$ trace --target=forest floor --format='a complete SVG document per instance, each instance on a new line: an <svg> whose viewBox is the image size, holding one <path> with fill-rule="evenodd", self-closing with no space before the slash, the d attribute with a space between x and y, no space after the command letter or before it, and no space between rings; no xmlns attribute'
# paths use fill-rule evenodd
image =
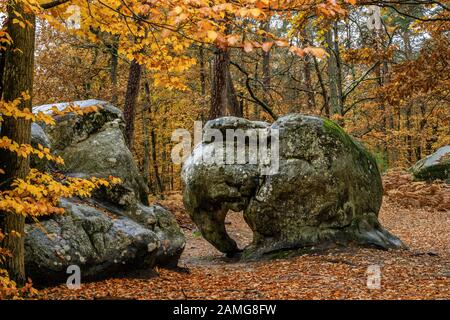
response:
<svg viewBox="0 0 450 320"><path fill-rule="evenodd" d="M64 285L47 288L40 291L40 299L249 299L450 299L450 185L435 183L412 182L407 174L394 172L383 178L385 194L379 218L383 226L397 236L408 246L408 250L381 251L376 249L358 248L335 249L320 253L303 255L286 259L243 263L227 259L201 237L185 212L180 194L174 193L159 202L174 212L187 237L187 244L179 264L180 270L162 269L82 284L80 290L70 290ZM252 240L252 233L244 221L241 213L230 213L227 218L227 230L242 248ZM381 288L369 289L367 285L368 266L379 265L381 272Z"/></svg>

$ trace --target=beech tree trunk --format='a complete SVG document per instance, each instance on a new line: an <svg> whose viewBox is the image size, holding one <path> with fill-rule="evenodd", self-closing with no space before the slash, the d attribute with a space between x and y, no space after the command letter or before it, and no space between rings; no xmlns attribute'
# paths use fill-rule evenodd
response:
<svg viewBox="0 0 450 320"><path fill-rule="evenodd" d="M139 92L142 70L142 66L134 60L131 63L129 70L129 74L125 99L124 109L125 131L125 137L127 145L131 151L133 149L134 131L135 118L136 108Z"/></svg>
<svg viewBox="0 0 450 320"><path fill-rule="evenodd" d="M32 97L34 62L35 30L35 15L25 12L21 2L10 1L8 7L8 18L7 31L12 39L13 43L8 49L5 55L5 67L3 77L3 100L10 101L21 97L22 92L26 92ZM7 258L4 264L11 278L21 286L25 281L24 248L24 232L25 216L2 212L2 229L6 236L1 245L13 255ZM29 172L29 158L19 157L14 153L0 148L0 166L5 171L0 186L3 190L8 189L13 181L18 178L25 178ZM31 144L31 122L28 120L5 117L1 129L1 136L6 136L19 144ZM18 24L13 22L15 18L21 19L18 14L32 24L23 28ZM32 109L32 101L30 99L21 103L19 109ZM14 236L13 231L18 232L22 237Z"/></svg>

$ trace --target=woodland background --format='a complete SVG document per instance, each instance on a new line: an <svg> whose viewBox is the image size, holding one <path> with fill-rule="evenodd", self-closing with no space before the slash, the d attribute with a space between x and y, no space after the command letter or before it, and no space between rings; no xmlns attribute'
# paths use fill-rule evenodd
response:
<svg viewBox="0 0 450 320"><path fill-rule="evenodd" d="M287 49L274 46L268 51L246 48L229 48L230 64L226 66L230 72L238 105L245 118L273 121L260 105L265 104L277 115L295 112L325 116L340 122L349 133L363 141L375 154L382 170L392 167L408 167L441 146L449 143L449 64L448 9L445 4L434 1L424 5L422 1L399 4L389 1L381 7L381 29L368 29L368 6L348 6L346 13L334 20L298 13L290 21L274 16L269 19L255 20L272 37L289 39L292 44L300 47L309 45L325 48L330 57L299 56ZM159 68L164 62L153 56L158 44L156 40L142 57L149 68L143 68L135 119L134 150L137 159L154 193L180 189L179 167L171 163L170 156L172 131L177 128L191 129L195 120L208 120L214 70L215 45L193 43L186 48L182 56L171 59L183 59L183 63L167 75ZM107 33L94 30L81 38L64 31L58 30L41 21L37 28L35 81L33 101L35 105L92 98L109 101L120 107L124 106L127 88L134 79L130 71L130 61L117 51L118 39ZM164 44L175 39L166 38L158 41ZM151 71L152 63L158 65L157 71ZM243 31L245 39L253 36Z"/></svg>
<svg viewBox="0 0 450 320"><path fill-rule="evenodd" d="M449 47L450 14L448 1L418 0L354 1L289 0L281 1L132 0L2 0L0 4L0 77L2 135L0 142L2 166L0 174L6 174L8 183L0 185L0 213L8 213L0 238L6 250L0 250L0 258L13 254L7 269L20 284L25 282L23 259L23 229L25 218L60 212L56 205L60 196L87 195L96 187L110 183L103 180L71 180L64 186L55 178L29 170L29 154L60 162L49 150L31 148L29 133L31 121L52 122L51 118L30 113L31 106L90 99L107 100L124 111L126 139L154 196L160 200L171 196L180 189L180 167L172 163L170 153L175 142L171 141L172 131L178 128L193 129L194 120L206 120L225 115L243 116L250 119L272 121L279 116L293 112L329 117L342 125L347 132L363 142L375 155L381 171L408 167L450 141L450 86ZM436 185L416 184L397 176L405 185L396 185L398 204L406 199L408 207L424 201L435 210L447 210L448 198L448 187L440 182ZM15 294L16 284L10 282L8 274L0 268L0 284ZM392 228L407 240L412 235L402 229L406 224ZM446 234L439 228L445 226L436 214L436 235ZM447 246L439 244L445 255ZM441 279L441 287L449 283ZM415 229L420 236L424 230Z"/></svg>

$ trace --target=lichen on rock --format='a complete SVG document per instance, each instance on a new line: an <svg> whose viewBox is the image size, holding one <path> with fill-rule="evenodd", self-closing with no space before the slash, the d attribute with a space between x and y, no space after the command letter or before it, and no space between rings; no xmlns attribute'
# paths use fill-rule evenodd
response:
<svg viewBox="0 0 450 320"><path fill-rule="evenodd" d="M206 124L205 128L255 128L279 131L279 167L276 173L262 176L259 164L223 164L205 163L202 156L209 148L222 149L225 144L204 142L194 150L183 166L184 200L187 210L205 238L219 250L230 256L240 251L234 240L229 237L224 226L224 220L228 210L243 211L245 220L254 233L253 243L246 248L243 256L247 258L258 258L278 251L302 248L321 248L333 245L369 245L384 249L405 247L401 241L383 228L377 218L382 199L382 187L380 174L373 156L332 121L322 118L297 114L291 114L278 119L271 126L252 125L250 121L225 117ZM255 149L244 152L257 152Z"/></svg>
<svg viewBox="0 0 450 320"><path fill-rule="evenodd" d="M450 183L450 146L447 145L440 148L432 154L418 161L411 169L413 175L416 180L421 180L430 181L439 179L446 181Z"/></svg>
<svg viewBox="0 0 450 320"><path fill-rule="evenodd" d="M95 100L73 102L79 107L100 106L96 112L80 115L71 113L55 117L56 126L37 126L32 132L32 140L52 147L54 152L64 158L64 166L57 169L67 176L86 178L94 176L103 178L113 176L121 179L122 183L110 189L103 188L95 193L91 199L61 199L60 206L66 210L64 215L47 218L38 223L30 222L26 224L25 255L27 274L37 281L59 281L67 278L66 269L73 264L79 265L83 277L99 278L116 274L125 270L153 267L155 265L176 266L185 245L185 238L172 214L167 210L159 206L148 206L148 189L141 176L130 151L126 146L123 134L124 125L121 111L107 102ZM34 108L35 113L39 111L51 113L52 104ZM64 103L55 105L60 111L71 104ZM54 169L47 165L46 170Z"/></svg>

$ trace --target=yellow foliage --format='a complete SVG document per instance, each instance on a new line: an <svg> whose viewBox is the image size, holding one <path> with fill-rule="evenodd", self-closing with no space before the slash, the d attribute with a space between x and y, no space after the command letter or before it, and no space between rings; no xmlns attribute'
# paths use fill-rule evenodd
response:
<svg viewBox="0 0 450 320"><path fill-rule="evenodd" d="M110 177L109 180L94 177L89 179L74 178L61 176L57 177L32 169L26 179L16 179L11 185L11 189L0 192L0 211L32 217L37 217L50 214L59 213L63 213L63 209L58 207L58 202L61 197L90 197L93 191L100 187L109 187L114 184L120 183L120 179Z"/></svg>

